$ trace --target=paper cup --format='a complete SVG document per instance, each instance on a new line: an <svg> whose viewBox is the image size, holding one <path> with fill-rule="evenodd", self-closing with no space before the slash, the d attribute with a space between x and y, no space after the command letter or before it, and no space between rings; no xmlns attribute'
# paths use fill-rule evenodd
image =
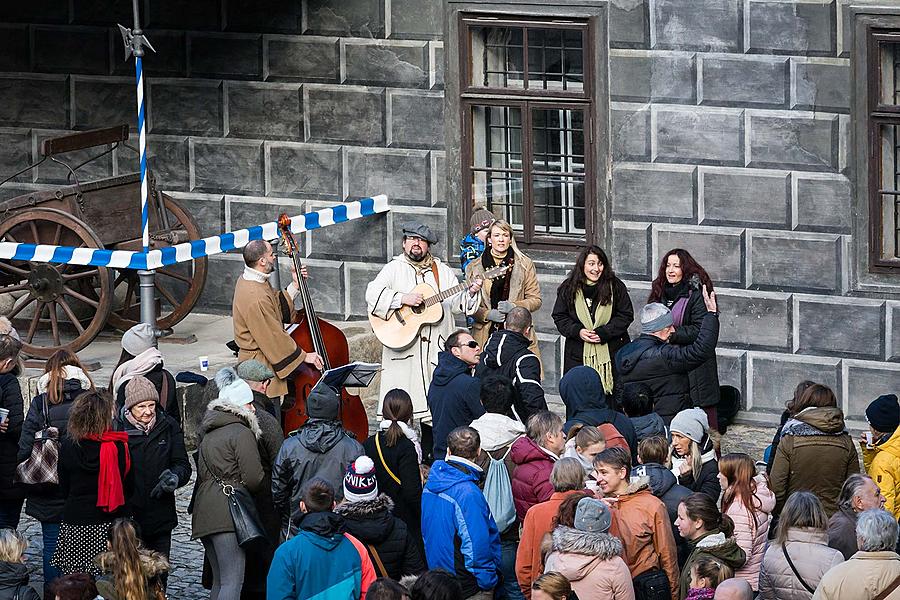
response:
<svg viewBox="0 0 900 600"><path fill-rule="evenodd" d="M208 356L200 356L199 359L199 363L201 372L204 372L208 371L209 367L209 361Z"/></svg>
<svg viewBox="0 0 900 600"><path fill-rule="evenodd" d="M4 408L0 408L0 424L1 424L6 421L7 418L9 413L9 410Z"/></svg>
<svg viewBox="0 0 900 600"><path fill-rule="evenodd" d="M866 431L865 434L866 442L868 447L872 447L874 441L873 437L873 433L870 431Z"/></svg>

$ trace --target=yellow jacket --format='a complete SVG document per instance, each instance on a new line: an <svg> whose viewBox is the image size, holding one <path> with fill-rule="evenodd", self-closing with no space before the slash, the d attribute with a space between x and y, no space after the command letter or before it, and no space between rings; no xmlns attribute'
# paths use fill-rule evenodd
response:
<svg viewBox="0 0 900 600"><path fill-rule="evenodd" d="M870 449L862 444L863 461L866 472L880 488L886 500L885 509L893 514L895 518L900 519L900 428L886 441Z"/></svg>

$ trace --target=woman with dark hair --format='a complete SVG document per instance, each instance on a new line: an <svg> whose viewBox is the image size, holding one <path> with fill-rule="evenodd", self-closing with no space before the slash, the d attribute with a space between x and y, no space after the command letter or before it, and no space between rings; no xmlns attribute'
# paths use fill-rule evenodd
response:
<svg viewBox="0 0 900 600"><path fill-rule="evenodd" d="M455 576L441 569L435 569L426 572L418 577L413 584L409 588L411 600L463 600L462 589Z"/></svg>
<svg viewBox="0 0 900 600"><path fill-rule="evenodd" d="M0 408L7 410L6 418L0 420L0 527L17 529L20 519L20 515L25 496L24 489L15 483L18 444L23 425L23 413L24 403L18 378L22 371L22 361L20 353L22 346L21 342L13 333L15 329L10 329L10 335L0 334Z"/></svg>
<svg viewBox="0 0 900 600"><path fill-rule="evenodd" d="M703 267L685 250L676 247L663 256L656 279L652 282L648 303L660 302L671 309L675 328L668 341L673 344L688 345L694 342L698 336L703 318L708 312L701 293L702 285L711 294L714 290L712 281ZM716 359L714 355L700 366L689 373L690 385L690 394L693 406L702 408L707 412L709 422L712 428L719 430L716 408L720 400L720 393Z"/></svg>
<svg viewBox="0 0 900 600"><path fill-rule="evenodd" d="M785 409L782 413L780 420L779 426L773 437L772 444L766 450L764 456L766 464L766 471L767 475L771 474L774 457L785 423L797 412L795 408L798 403L800 398L805 390L815 383L809 380L804 380L797 385L794 391L792 398L785 403Z"/></svg>
<svg viewBox="0 0 900 600"><path fill-rule="evenodd" d="M605 251L598 246L590 245L581 251L573 268L558 289L552 317L560 334L566 338L563 374L576 366L585 365L597 370L601 377L606 394L612 393L614 383L613 360L616 352L630 341L627 330L634 319L633 307L626 286L615 274Z"/></svg>
<svg viewBox="0 0 900 600"><path fill-rule="evenodd" d="M422 452L418 434L412 427L413 406L411 398L406 391L394 388L385 395L382 407L383 418L376 433L363 442L364 453L375 463L375 471L381 491L394 502L394 515L405 523L414 539L421 540L421 513L422 479L420 468Z"/></svg>
<svg viewBox="0 0 900 600"><path fill-rule="evenodd" d="M83 572L100 575L101 571L94 563L95 556L107 550L108 529L115 519L127 515L126 495L130 487L130 480L126 483L131 467L127 433L113 430L114 400L107 391L90 390L82 393L76 398L70 410L66 436L62 440L59 455L58 470L61 490L65 498L57 546L50 563L64 574Z"/></svg>
<svg viewBox="0 0 900 600"><path fill-rule="evenodd" d="M38 379L37 388L39 394L32 399L23 425L17 453L17 463L23 462L29 458L38 434L47 426L57 428L59 440L65 436L70 411L77 396L95 387L76 354L66 349L61 349L53 354L46 362L43 375ZM33 486L26 490L25 513L41 523L43 543L43 574L45 583L51 582L60 575L59 571L50 565L50 560L55 550L66 499L59 485Z"/></svg>
<svg viewBox="0 0 900 600"><path fill-rule="evenodd" d="M837 399L831 389L821 384L813 384L807 388L793 406L794 414L785 424L774 458L770 479L771 488L776 497L775 514L779 514L788 497L797 490L812 491L820 500L829 518L838 508L837 500L844 482L849 475L860 472L856 445L846 429L843 411L837 406Z"/></svg>

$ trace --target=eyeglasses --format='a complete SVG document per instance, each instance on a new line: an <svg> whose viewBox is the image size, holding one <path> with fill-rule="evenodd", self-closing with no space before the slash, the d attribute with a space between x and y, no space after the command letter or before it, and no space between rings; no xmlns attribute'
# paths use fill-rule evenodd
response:
<svg viewBox="0 0 900 600"><path fill-rule="evenodd" d="M417 236L406 236L405 235L404 240L419 243L425 243L426 241L425 239Z"/></svg>
<svg viewBox="0 0 900 600"><path fill-rule="evenodd" d="M471 341L463 343L458 346L456 346L460 348L464 347L468 347L472 349L475 349L479 347L479 345L475 340L471 340Z"/></svg>

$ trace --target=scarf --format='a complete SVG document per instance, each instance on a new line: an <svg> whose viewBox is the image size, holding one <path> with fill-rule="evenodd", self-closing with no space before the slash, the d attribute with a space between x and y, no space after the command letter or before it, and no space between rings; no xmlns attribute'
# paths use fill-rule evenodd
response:
<svg viewBox="0 0 900 600"><path fill-rule="evenodd" d="M132 414L130 410L125 409L124 414L127 421L137 429L145 434L150 432L156 425L158 413L154 413L152 420L148 424L144 424L137 420Z"/></svg>
<svg viewBox="0 0 900 600"><path fill-rule="evenodd" d="M583 364L596 370L600 375L604 390L608 394L612 393L613 387L613 375L612 364L608 344L604 343L593 343L583 342ZM583 327L592 331L608 323L611 318L613 310L613 304L612 299L607 305L598 305L592 319L590 309L587 304L583 290L579 286L576 290L574 300L576 314Z"/></svg>
<svg viewBox="0 0 900 600"><path fill-rule="evenodd" d="M85 437L89 440L100 442L100 464L98 480L97 506L107 513L111 513L125 504L123 481L123 476L129 472L131 464L127 433L109 430L100 435L93 434ZM123 442L125 452L125 474L119 474L118 459L118 448L114 442Z"/></svg>
<svg viewBox="0 0 900 600"><path fill-rule="evenodd" d="M433 256L429 253L419 261L415 261L410 258L404 253L402 256L405 261L416 270L417 274L422 277L423 281L426 274L431 271L434 260Z"/></svg>
<svg viewBox="0 0 900 600"><path fill-rule="evenodd" d="M394 423L398 424L406 437L414 444L418 459L420 465L422 461L422 451L421 446L417 432L406 423L402 421L393 421L385 419L379 424L379 428L381 431L385 431Z"/></svg>
<svg viewBox="0 0 900 600"><path fill-rule="evenodd" d="M162 363L162 356L158 349L154 348L150 348L132 359L123 363L115 370L112 379L113 394L117 395L120 387L126 384L128 380L140 375L145 375L154 369L157 365Z"/></svg>

